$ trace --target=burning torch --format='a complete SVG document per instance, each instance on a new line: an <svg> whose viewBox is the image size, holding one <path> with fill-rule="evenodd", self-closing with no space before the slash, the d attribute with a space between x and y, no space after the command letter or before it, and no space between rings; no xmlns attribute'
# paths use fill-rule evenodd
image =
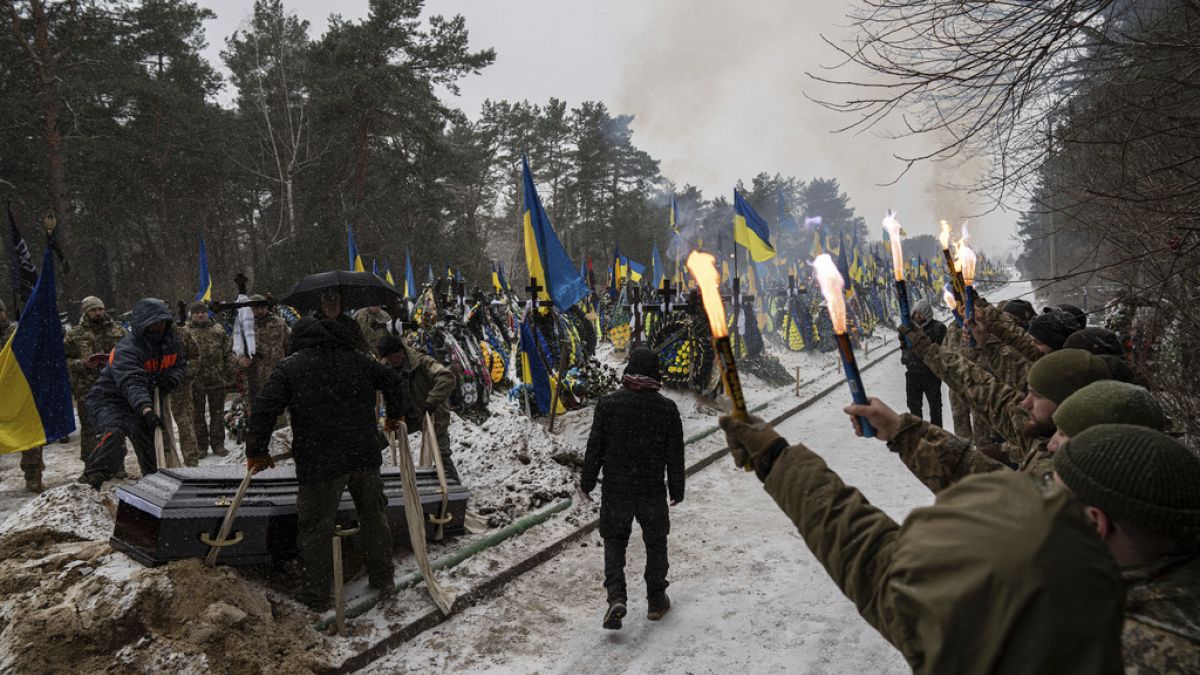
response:
<svg viewBox="0 0 1200 675"><path fill-rule="evenodd" d="M882 223L883 228L888 232L891 246L896 291L900 312L900 320L903 327L912 328L909 301L903 269L903 256L901 239L903 230L894 213L889 209Z"/></svg>
<svg viewBox="0 0 1200 675"><path fill-rule="evenodd" d="M700 292L702 301L709 323L715 351L719 355L722 378L726 392L733 404L732 417L736 420L745 422L749 417L734 358L727 326L724 305L719 291L720 281L714 258L711 254L694 251L689 254L686 265Z"/></svg>
<svg viewBox="0 0 1200 675"><path fill-rule="evenodd" d="M958 303L952 290L949 282L943 284L943 299L945 303L950 310L958 326L962 327L963 323L962 316L958 310Z"/></svg>
<svg viewBox="0 0 1200 675"><path fill-rule="evenodd" d="M955 254L951 252L950 232L951 228L946 220L940 221L941 229L939 239L955 297L961 305L965 291L960 263L955 258ZM967 223L964 222L964 234Z"/></svg>
<svg viewBox="0 0 1200 675"><path fill-rule="evenodd" d="M822 254L815 259L812 264L822 293L826 301L828 312L834 329L836 342L853 399L856 404L865 405L869 404L846 330L847 317L844 292L844 279L830 255ZM859 416L858 418L864 437L874 437L875 430L865 417Z"/></svg>

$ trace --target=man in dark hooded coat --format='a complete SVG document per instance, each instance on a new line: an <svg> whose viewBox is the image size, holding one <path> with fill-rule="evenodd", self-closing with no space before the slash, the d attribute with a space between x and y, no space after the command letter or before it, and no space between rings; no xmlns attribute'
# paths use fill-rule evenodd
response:
<svg viewBox="0 0 1200 675"><path fill-rule="evenodd" d="M85 403L97 436L96 444L85 459L85 469L78 481L98 488L122 469L126 452L125 439L132 441L143 477L158 469L153 444L154 430L164 424L153 408L155 390L165 397L180 383L186 372L186 357L174 329L174 317L165 301L154 298L143 298L135 303L130 318L130 332L124 336L110 354L108 363L86 396Z"/></svg>
<svg viewBox="0 0 1200 675"><path fill-rule="evenodd" d="M647 554L645 575L648 603L647 619L659 620L671 606L667 594L667 536L669 532L668 495L673 506L684 498L684 453L682 423L675 403L660 393L658 355L649 348L637 348L631 352L620 390L599 399L588 441L581 481L581 490L585 495L595 488L598 475L603 472L599 530L604 542L605 558L605 584L609 605L603 623L604 628L619 629L626 612L625 554L634 519L641 526Z"/></svg>

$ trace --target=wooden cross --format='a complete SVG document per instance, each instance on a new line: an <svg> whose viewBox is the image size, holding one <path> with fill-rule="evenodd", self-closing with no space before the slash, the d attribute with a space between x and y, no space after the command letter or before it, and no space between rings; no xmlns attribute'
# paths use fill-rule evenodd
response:
<svg viewBox="0 0 1200 675"><path fill-rule="evenodd" d="M644 329L641 299L641 290L640 286L636 284L629 285L629 301L624 305L631 311L631 320L630 324L631 328L630 349L636 348L641 345L642 333Z"/></svg>
<svg viewBox="0 0 1200 675"><path fill-rule="evenodd" d="M661 308L662 313L667 315L671 310L671 302L675 294L677 289L672 288L671 281L670 279L664 279L663 282L662 288L659 289L658 294L662 299Z"/></svg>
<svg viewBox="0 0 1200 675"><path fill-rule="evenodd" d="M536 307L547 307L553 304L553 300L539 300L538 296L541 291L546 290L538 282L536 276L531 276L529 286L525 287L525 291L529 294L528 306L531 308Z"/></svg>

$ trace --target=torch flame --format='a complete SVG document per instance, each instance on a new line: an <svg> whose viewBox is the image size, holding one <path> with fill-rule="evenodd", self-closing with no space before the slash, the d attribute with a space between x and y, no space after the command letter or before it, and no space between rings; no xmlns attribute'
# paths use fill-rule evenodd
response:
<svg viewBox="0 0 1200 675"><path fill-rule="evenodd" d="M968 225L969 221L964 220L961 226L962 238L959 242L961 246L965 246L970 245L971 239L968 229Z"/></svg>
<svg viewBox="0 0 1200 675"><path fill-rule="evenodd" d="M940 220L941 231L939 237L940 244L943 250L949 250L950 246L950 238L951 228L949 224L946 220Z"/></svg>
<svg viewBox="0 0 1200 675"><path fill-rule="evenodd" d="M977 259L974 251L965 243L960 246L958 260L961 267L965 285L968 286L973 286Z"/></svg>
<svg viewBox="0 0 1200 675"><path fill-rule="evenodd" d="M720 278L713 255L692 250L687 259L686 266L700 291L703 305L709 321L711 331L714 338L728 336L728 330L723 302L719 290Z"/></svg>
<svg viewBox="0 0 1200 675"><path fill-rule="evenodd" d="M944 286L943 293L943 300L947 307L953 311L957 311L957 303L953 293L948 283Z"/></svg>
<svg viewBox="0 0 1200 675"><path fill-rule="evenodd" d="M903 271L904 267L903 262L903 256L901 239L903 230L900 224L896 218L894 212L889 209L885 217L882 222L882 226L888 232L892 251L894 276L897 281L904 281Z"/></svg>
<svg viewBox="0 0 1200 675"><path fill-rule="evenodd" d="M821 254L811 263L823 296L826 300L828 311L835 333L846 334L846 310L844 292L844 280L832 258L829 254Z"/></svg>

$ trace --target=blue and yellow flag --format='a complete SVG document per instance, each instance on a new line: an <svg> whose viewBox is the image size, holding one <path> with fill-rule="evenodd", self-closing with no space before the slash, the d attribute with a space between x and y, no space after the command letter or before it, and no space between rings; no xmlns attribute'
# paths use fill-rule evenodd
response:
<svg viewBox="0 0 1200 675"><path fill-rule="evenodd" d="M503 266L503 262L502 261L498 263L498 278L500 286L506 293L510 291L509 285L506 278Z"/></svg>
<svg viewBox="0 0 1200 675"><path fill-rule="evenodd" d="M500 283L498 270L495 261L490 261L491 274L491 278L494 290L497 294L502 292L502 288Z"/></svg>
<svg viewBox="0 0 1200 675"><path fill-rule="evenodd" d="M411 251L406 249L406 267L404 283L404 297L409 298L415 298L416 288L415 280L411 258Z"/></svg>
<svg viewBox="0 0 1200 675"><path fill-rule="evenodd" d="M618 271L619 277L633 282L637 282L641 280L645 273L645 266L632 260L625 256L619 256L618 261Z"/></svg>
<svg viewBox="0 0 1200 675"><path fill-rule="evenodd" d="M19 452L44 445L52 440L65 437L76 430L63 339L63 330L56 307L56 285L52 251L48 247L44 255L42 271L21 316L21 320L14 335L0 351L0 414L0 453Z"/></svg>
<svg viewBox="0 0 1200 675"><path fill-rule="evenodd" d="M656 242L654 242L652 250L652 264L653 274L652 278L655 289L661 289L666 278L666 271L664 263L662 259Z"/></svg>
<svg viewBox="0 0 1200 675"><path fill-rule="evenodd" d="M390 261L385 259L385 271L384 280L391 286L395 288L396 284L392 273L390 265Z"/></svg>
<svg viewBox="0 0 1200 675"><path fill-rule="evenodd" d="M527 158L522 155L524 193L523 206L524 243L527 268L531 277L535 278L543 289L538 292L538 300L551 299L558 310L565 311L587 297L587 286L575 269L553 229L543 208L535 188Z"/></svg>
<svg viewBox="0 0 1200 675"><path fill-rule="evenodd" d="M672 194L671 199L669 217L669 224L672 230L675 234L679 234L679 224L678 209L675 195Z"/></svg>
<svg viewBox="0 0 1200 675"><path fill-rule="evenodd" d="M754 262L763 262L775 257L775 251L770 241L769 228L767 224L742 197L739 191L734 189L734 241L746 248Z"/></svg>
<svg viewBox="0 0 1200 675"><path fill-rule="evenodd" d="M357 247L355 241L351 228L347 225L347 237L349 268L350 271L361 272L366 271L362 260L358 253Z"/></svg>
<svg viewBox="0 0 1200 675"><path fill-rule="evenodd" d="M199 287L200 289L195 298L196 301L211 302L212 285L209 273L205 242L203 236L199 237Z"/></svg>
<svg viewBox="0 0 1200 675"><path fill-rule="evenodd" d="M619 243L614 245L614 256L610 272L612 277L610 287L618 292L621 289L623 273L622 268L622 257L619 250Z"/></svg>

